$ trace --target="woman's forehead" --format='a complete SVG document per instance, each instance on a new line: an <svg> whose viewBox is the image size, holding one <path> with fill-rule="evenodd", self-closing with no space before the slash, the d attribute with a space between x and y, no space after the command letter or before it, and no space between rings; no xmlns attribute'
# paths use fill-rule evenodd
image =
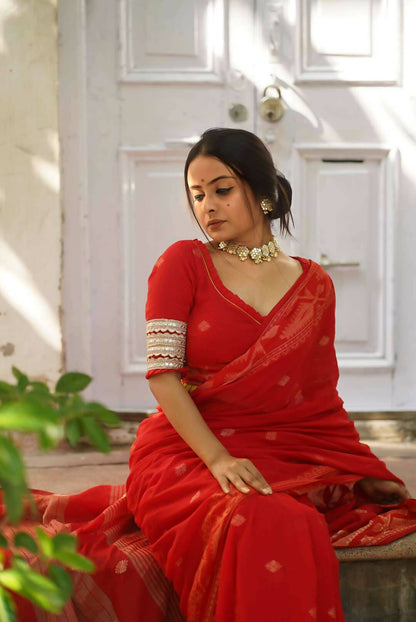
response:
<svg viewBox="0 0 416 622"><path fill-rule="evenodd" d="M219 176L232 174L229 168L219 159L209 156L198 155L190 164L188 170L187 179L190 186L194 184L208 183L213 179Z"/></svg>

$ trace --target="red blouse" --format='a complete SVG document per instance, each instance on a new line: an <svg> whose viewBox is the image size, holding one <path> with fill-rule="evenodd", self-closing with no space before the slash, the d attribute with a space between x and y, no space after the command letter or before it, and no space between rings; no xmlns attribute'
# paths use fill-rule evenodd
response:
<svg viewBox="0 0 416 622"><path fill-rule="evenodd" d="M215 267L208 249L201 241L195 239L179 241L170 246L157 261L149 278L148 296L146 306L146 313L148 340L148 370L146 378L158 373L169 371L181 371L183 381L190 384L199 385L232 360L244 353L257 339L269 317L286 298L308 271L312 261L295 256L302 264L303 272L294 284L278 302L267 316L263 316L224 286Z"/></svg>

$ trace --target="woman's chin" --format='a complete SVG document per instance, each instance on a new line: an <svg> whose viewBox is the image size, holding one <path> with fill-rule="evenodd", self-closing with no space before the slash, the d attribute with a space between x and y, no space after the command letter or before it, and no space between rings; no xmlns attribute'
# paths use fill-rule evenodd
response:
<svg viewBox="0 0 416 622"><path fill-rule="evenodd" d="M218 233L211 231L206 231L206 232L211 241L218 244L219 242L224 241L227 239L225 235L218 232Z"/></svg>

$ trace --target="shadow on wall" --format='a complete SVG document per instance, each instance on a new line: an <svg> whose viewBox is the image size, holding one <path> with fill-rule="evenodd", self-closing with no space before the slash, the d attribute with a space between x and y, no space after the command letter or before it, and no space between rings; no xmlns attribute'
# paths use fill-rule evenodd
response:
<svg viewBox="0 0 416 622"><path fill-rule="evenodd" d="M8 378L12 364L24 366L31 374L45 373L50 380L59 374L62 367L62 341L60 321L61 232L57 70L58 57L57 0L45 0L29 3L19 0L3 0L0 7L0 70L3 96L0 105L1 142L0 149L0 210L2 225L0 236L0 362L0 377Z"/></svg>

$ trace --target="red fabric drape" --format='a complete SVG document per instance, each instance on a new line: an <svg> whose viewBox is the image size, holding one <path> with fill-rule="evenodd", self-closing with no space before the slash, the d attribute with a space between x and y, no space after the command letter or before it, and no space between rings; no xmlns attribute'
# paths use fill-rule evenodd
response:
<svg viewBox="0 0 416 622"><path fill-rule="evenodd" d="M338 372L334 348L334 293L330 279L317 264L311 262L308 269L264 321L257 317L258 335L245 353L214 373L210 368L206 381L191 394L206 422L232 455L251 459L273 487L273 494L265 497L255 492L224 494L205 466L176 433L161 410L140 425L136 442L132 446L127 492L124 487L99 486L77 495L57 495L35 490L38 517L27 516L24 526L31 533L40 522L49 533L64 531L79 535L80 550L98 564L95 575L74 574L75 593L60 618L42 612L19 600L19 621L174 622L185 616L188 622L267 622L342 621L336 558L332 547L383 544L416 530L416 500L410 500L390 508L367 502L353 484L365 475L397 480L359 439L336 391ZM30 563L38 569L40 560L31 555ZM208 281L198 295L208 295ZM232 305L238 311L238 299Z"/></svg>
<svg viewBox="0 0 416 622"><path fill-rule="evenodd" d="M183 622L176 593L152 555L148 541L136 525L127 508L125 485L115 486L97 486L79 494L63 495L36 490L32 491L38 514L34 517L28 505L23 523L18 525L18 529L34 535L36 527L40 525L50 535L63 532L72 534L78 537L79 552L89 557L97 565L95 574L72 572L74 587L72 598L59 616L48 613L32 605L29 601L16 597L19 622ZM45 571L36 555L20 550L33 568L39 571ZM5 534L12 543L16 528L7 527Z"/></svg>
<svg viewBox="0 0 416 622"><path fill-rule="evenodd" d="M153 553L180 595L182 609L188 622L275 620L298 622L309 620L343 620L338 591L337 563L332 546L384 544L416 529L416 501L407 501L394 508L370 504L355 491L354 482L366 476L399 481L359 438L336 390L338 371L334 348L334 318L335 298L331 279L312 261L310 269L268 317L256 342L244 353L208 379L191 394L206 422L232 455L251 459L272 487L274 494L266 498L253 491L247 495L235 491L226 496L207 469L176 433L161 410L141 425L131 455L127 494L129 508L151 543Z"/></svg>

